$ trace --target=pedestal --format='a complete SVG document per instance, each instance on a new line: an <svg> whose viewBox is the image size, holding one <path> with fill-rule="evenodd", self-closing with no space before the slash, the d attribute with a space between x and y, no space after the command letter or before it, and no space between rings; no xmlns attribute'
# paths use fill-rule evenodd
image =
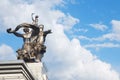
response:
<svg viewBox="0 0 120 80"><path fill-rule="evenodd" d="M47 80L47 76L44 72L43 69L44 71L44 66L42 62L30 63L25 63L25 62L21 60L18 60L14 61L0 61L0 80Z"/></svg>

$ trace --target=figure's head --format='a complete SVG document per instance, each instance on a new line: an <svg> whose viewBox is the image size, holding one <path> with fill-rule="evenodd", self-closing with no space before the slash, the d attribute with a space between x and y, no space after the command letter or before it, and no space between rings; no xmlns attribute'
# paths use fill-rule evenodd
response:
<svg viewBox="0 0 120 80"><path fill-rule="evenodd" d="M36 15L35 18L38 18L40 16Z"/></svg>
<svg viewBox="0 0 120 80"><path fill-rule="evenodd" d="M44 25L43 24L39 25L40 32L41 31L43 31L44 27Z"/></svg>
<svg viewBox="0 0 120 80"><path fill-rule="evenodd" d="M29 32L29 28L25 28L22 30L26 33Z"/></svg>

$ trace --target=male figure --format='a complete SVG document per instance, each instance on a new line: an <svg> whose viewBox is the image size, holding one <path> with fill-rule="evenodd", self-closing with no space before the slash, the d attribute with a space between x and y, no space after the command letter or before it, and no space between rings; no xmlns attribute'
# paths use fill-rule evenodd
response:
<svg viewBox="0 0 120 80"><path fill-rule="evenodd" d="M31 41L32 39L32 41L36 40L31 38L36 37L34 36L38 35L39 31L39 28L30 24L24 23L19 25L14 29L16 30L12 30L10 29L12 28L8 29L7 30L8 33L12 33L18 37L22 37L24 42L22 49L20 49L16 52L18 52L18 60L20 58L25 58L26 59L27 58L28 59L32 57L31 55L34 53L33 46L31 45L33 45ZM23 30L25 34L21 34L16 31L18 30L22 27L24 27L24 29ZM30 32L29 29L30 28L34 29ZM22 56L23 57L21 57L21 56Z"/></svg>

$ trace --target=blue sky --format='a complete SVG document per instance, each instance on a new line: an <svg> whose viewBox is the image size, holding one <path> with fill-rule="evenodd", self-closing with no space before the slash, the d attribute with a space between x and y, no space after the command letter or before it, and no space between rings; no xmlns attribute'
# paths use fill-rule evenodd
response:
<svg viewBox="0 0 120 80"><path fill-rule="evenodd" d="M72 33L66 32L66 33L69 38L69 39L74 38L70 36L72 35L76 36L81 42L82 47L83 46L91 44L96 44L111 43L120 45L120 41L113 40L111 41L110 39L101 41L92 41L81 39L78 38L78 36L82 36L80 35L90 38L97 38L109 33L112 32L112 26L111 21L114 20L120 21L120 10L119 5L120 1L118 0L112 1L114 0L98 0L100 1L92 0L75 0L77 1L72 1L68 3L66 3L67 6L60 8L63 12L70 14L76 18L77 18L81 21L79 23L74 26L71 30L72 32L75 29L81 29L81 30L76 32L76 31L71 34ZM100 47L102 48L97 47L91 48L91 47L86 49L88 49L95 55L102 60L109 63L120 72L120 57L119 59L120 53L120 46L118 47L114 47L114 46L112 47ZM100 30L98 30L90 26L90 24L97 24L104 25L108 28L107 29L102 31ZM99 50L95 49L98 48Z"/></svg>
<svg viewBox="0 0 120 80"><path fill-rule="evenodd" d="M112 32L111 29L112 31L112 26L111 21L114 20L118 20L119 22L120 18L120 10L119 5L120 1L118 0L112 1L114 0L98 0L100 1L92 0L77 0L73 2L73 5L72 3L68 3L66 8L62 9L65 13L69 13L73 16L79 19L80 21L81 22L77 24L76 23L75 28L80 29L80 28L82 29L89 30L86 32L74 32L74 35L78 36L82 35L90 38L95 38L100 37L105 34ZM119 59L120 53L119 55L120 51L120 46L118 47L107 47L99 48L99 50L97 50L94 48L88 48L92 53L102 60L106 62L110 63L115 67L116 67L119 72L120 70L120 57ZM120 41L113 40L113 41L108 40L100 41L91 41L79 39L81 41L81 45L84 46L90 44L97 44L110 43L108 42L120 45ZM107 27L107 29L103 31L97 30L89 25L90 24L97 24L106 25ZM69 33L68 36L70 36Z"/></svg>
<svg viewBox="0 0 120 80"><path fill-rule="evenodd" d="M31 23L31 13L33 13L38 14L40 18L39 20L39 24L44 24L46 30L48 29L52 29L53 33L47 37L46 43L47 47L47 52L44 57L43 60L46 64L48 66L50 78L52 80L80 80L78 79L85 80L120 80L120 57L119 59L120 53L120 10L119 5L120 1L118 0L98 0L100 1L92 0L55 0L57 1L51 0L52 1L46 0L35 0L37 1L31 0L17 0L19 1L13 0L4 0L4 1L0 3L0 8L2 11L0 14L1 19L0 20L0 54L2 57L0 60L14 60L16 55L15 51L22 46L23 42L22 39L19 38L11 34L6 33L6 29L9 28L14 28L19 24L25 22ZM53 76L52 73L64 73L62 74L57 74ZM104 73L99 76L99 72ZM76 77L76 79L73 78ZM12 56L7 56L10 55ZM81 74L83 75L78 75ZM105 77L108 76L107 78Z"/></svg>

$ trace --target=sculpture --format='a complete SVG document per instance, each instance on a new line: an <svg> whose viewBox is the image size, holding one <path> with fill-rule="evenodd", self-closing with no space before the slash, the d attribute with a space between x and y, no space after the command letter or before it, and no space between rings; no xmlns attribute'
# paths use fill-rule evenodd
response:
<svg viewBox="0 0 120 80"><path fill-rule="evenodd" d="M43 31L44 27L44 25L38 25L38 16L36 17L35 15L35 20L33 19L33 15L32 17L33 23L31 24L27 23L23 23L19 25L13 30L10 28L6 30L8 31L6 32L11 33L17 36L18 37L24 38L23 39L24 43L22 47L23 48L21 48L16 51L18 54L17 58L19 59L23 59L24 61L29 62L33 61L33 62L37 61L41 61L41 60L43 56L46 51L46 46L44 44L46 36L51 33L51 30ZM25 33L22 34L18 32L16 32L20 29L23 28L23 32ZM30 30L31 28L31 32Z"/></svg>

